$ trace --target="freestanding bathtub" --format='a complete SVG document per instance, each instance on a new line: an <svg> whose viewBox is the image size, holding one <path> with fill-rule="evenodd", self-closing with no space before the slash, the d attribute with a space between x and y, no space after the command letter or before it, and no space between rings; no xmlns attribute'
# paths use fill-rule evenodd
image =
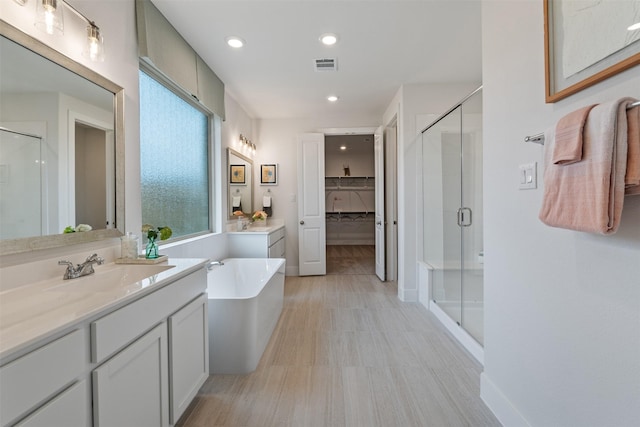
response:
<svg viewBox="0 0 640 427"><path fill-rule="evenodd" d="M277 323L283 308L285 259L274 258L266 259L244 258L231 258L223 260L224 266L213 265L209 267L208 280L209 360L211 374L245 374L255 370Z"/></svg>

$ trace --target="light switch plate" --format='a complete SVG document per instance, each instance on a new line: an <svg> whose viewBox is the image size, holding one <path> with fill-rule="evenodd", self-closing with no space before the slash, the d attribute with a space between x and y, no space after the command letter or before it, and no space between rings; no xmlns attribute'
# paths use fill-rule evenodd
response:
<svg viewBox="0 0 640 427"><path fill-rule="evenodd" d="M521 164L519 167L519 189L537 189L537 162L533 162L526 164Z"/></svg>

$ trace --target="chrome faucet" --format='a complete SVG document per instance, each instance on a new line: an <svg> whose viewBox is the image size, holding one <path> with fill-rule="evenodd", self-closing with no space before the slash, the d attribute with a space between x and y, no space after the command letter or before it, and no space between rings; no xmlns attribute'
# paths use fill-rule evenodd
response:
<svg viewBox="0 0 640 427"><path fill-rule="evenodd" d="M219 266L223 266L224 264L224 262L220 261L212 261L207 264L207 269L210 270L215 266L217 265Z"/></svg>
<svg viewBox="0 0 640 427"><path fill-rule="evenodd" d="M58 261L58 265L66 265L67 267L63 277L64 280L73 279L88 275L95 273L93 266L95 264L102 265L105 260L101 257L94 253L86 259L84 263L78 264L75 268L73 263L69 261L64 260Z"/></svg>

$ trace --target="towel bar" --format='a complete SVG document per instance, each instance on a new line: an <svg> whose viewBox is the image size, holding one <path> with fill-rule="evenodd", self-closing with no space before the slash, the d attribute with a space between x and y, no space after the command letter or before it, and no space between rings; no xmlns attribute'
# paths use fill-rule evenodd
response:
<svg viewBox="0 0 640 427"><path fill-rule="evenodd" d="M525 142L530 142L542 145L544 145L544 133L541 133L533 135L527 136L524 139ZM628 105L626 109L628 110L632 108L640 106L640 101L637 101L633 103L629 105Z"/></svg>

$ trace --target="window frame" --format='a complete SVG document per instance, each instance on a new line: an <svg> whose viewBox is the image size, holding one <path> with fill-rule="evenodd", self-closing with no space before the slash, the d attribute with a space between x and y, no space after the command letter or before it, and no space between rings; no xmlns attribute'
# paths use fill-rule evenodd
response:
<svg viewBox="0 0 640 427"><path fill-rule="evenodd" d="M208 218L209 226L207 230L171 238L162 243L172 243L207 235L217 233L218 223L217 219L219 215L220 205L217 199L217 183L214 179L217 175L216 150L219 145L216 136L219 133L217 128L221 121L217 115L201 103L196 96L183 89L163 73L145 62L140 60L139 65L139 71L144 73L178 97L202 113L207 117L207 156L208 166L207 171L209 207ZM139 96L139 110L142 110L142 104ZM140 154L140 166L142 169L142 157ZM142 187L140 191L142 209ZM140 76L138 73L138 84L140 81ZM141 208L141 223L143 221Z"/></svg>

